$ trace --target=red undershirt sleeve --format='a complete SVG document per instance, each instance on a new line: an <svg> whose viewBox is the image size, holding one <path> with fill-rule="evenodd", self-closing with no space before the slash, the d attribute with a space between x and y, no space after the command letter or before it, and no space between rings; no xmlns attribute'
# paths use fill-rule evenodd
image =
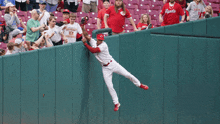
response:
<svg viewBox="0 0 220 124"><path fill-rule="evenodd" d="M100 47L93 48L86 43L84 43L85 47L91 52L94 53L98 53L102 51L98 48Z"/></svg>

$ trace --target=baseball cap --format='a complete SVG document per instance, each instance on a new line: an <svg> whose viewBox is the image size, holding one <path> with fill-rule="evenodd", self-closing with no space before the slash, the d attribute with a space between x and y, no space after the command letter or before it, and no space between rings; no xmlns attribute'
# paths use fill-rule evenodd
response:
<svg viewBox="0 0 220 124"><path fill-rule="evenodd" d="M20 29L16 29L12 31L12 35L13 37L19 34L23 34L25 32L18 30Z"/></svg>
<svg viewBox="0 0 220 124"><path fill-rule="evenodd" d="M0 22L0 26L4 26L5 25Z"/></svg>
<svg viewBox="0 0 220 124"><path fill-rule="evenodd" d="M41 0L39 3L40 4L46 4L46 1Z"/></svg>
<svg viewBox="0 0 220 124"><path fill-rule="evenodd" d="M12 7L16 5L14 5L10 2L6 4L6 7Z"/></svg>
<svg viewBox="0 0 220 124"><path fill-rule="evenodd" d="M97 39L102 40L104 40L104 35L102 34L97 34Z"/></svg>
<svg viewBox="0 0 220 124"><path fill-rule="evenodd" d="M68 9L64 9L63 12L64 13L70 13Z"/></svg>
<svg viewBox="0 0 220 124"><path fill-rule="evenodd" d="M20 27L17 28L21 31L23 31L24 28Z"/></svg>
<svg viewBox="0 0 220 124"><path fill-rule="evenodd" d="M15 41L16 44L21 44L22 43L22 39L21 38L17 38Z"/></svg>

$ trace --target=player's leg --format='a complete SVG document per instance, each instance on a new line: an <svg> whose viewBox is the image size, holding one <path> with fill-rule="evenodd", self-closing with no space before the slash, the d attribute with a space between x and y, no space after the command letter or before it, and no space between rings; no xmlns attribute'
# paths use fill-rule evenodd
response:
<svg viewBox="0 0 220 124"><path fill-rule="evenodd" d="M132 82L138 87L142 88L146 90L148 89L148 86L143 84L141 84L141 82L134 76L123 67L118 63L116 62L111 63L114 64L115 68L114 67L114 72L121 75L126 77L127 78Z"/></svg>
<svg viewBox="0 0 220 124"><path fill-rule="evenodd" d="M103 74L104 80L108 89L109 92L112 98L114 104L117 104L118 102L118 97L116 92L113 86L112 79L112 75L113 75L112 71L108 69L105 67L104 66L102 70Z"/></svg>

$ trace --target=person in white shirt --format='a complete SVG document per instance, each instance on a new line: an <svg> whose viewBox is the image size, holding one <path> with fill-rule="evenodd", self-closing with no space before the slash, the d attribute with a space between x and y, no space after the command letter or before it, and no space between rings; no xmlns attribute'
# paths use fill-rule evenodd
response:
<svg viewBox="0 0 220 124"><path fill-rule="evenodd" d="M82 11L86 13L91 12L96 12L97 13L98 0L83 0L83 2Z"/></svg>
<svg viewBox="0 0 220 124"><path fill-rule="evenodd" d="M82 30L79 24L75 22L76 18L76 15L73 13L71 13L70 16L70 23L62 26L63 32L67 39L68 40L64 42L64 44L68 43L72 43L76 42L76 37L77 33L82 34Z"/></svg>
<svg viewBox="0 0 220 124"><path fill-rule="evenodd" d="M52 42L54 46L58 45L62 45L63 43L61 36L63 37L63 40L67 42L67 40L65 36L64 36L62 31L62 27L57 26L56 23L56 18L54 17L50 17L49 19L49 23L48 30L44 31L49 35L49 38Z"/></svg>
<svg viewBox="0 0 220 124"><path fill-rule="evenodd" d="M112 79L113 73L116 73L124 76L132 81L136 86L141 88L145 90L148 90L149 88L147 85L141 84L141 82L134 76L130 73L123 67L113 59L111 55L109 53L108 46L104 41L104 35L102 34L98 34L97 37L97 41L96 41L88 36L88 34L82 25L83 34L85 38L83 39L82 40L86 48L95 55L95 56L100 63L102 67L103 76L109 92L115 105L114 111L118 111L119 107L120 107L120 103L119 103L117 94L113 86ZM90 47L86 42L87 41L88 41L89 41L91 45Z"/></svg>
<svg viewBox="0 0 220 124"><path fill-rule="evenodd" d="M20 10L23 11L27 11L26 7L27 9L26 4L27 3L29 3L29 0L15 0L16 7L19 11L19 6L20 8Z"/></svg>
<svg viewBox="0 0 220 124"><path fill-rule="evenodd" d="M37 9L41 12L40 14L40 18L39 16L38 20L40 23L40 25L45 24L46 26L50 16L50 14L45 10L46 6L46 2L44 1L40 1L39 6L41 8Z"/></svg>
<svg viewBox="0 0 220 124"><path fill-rule="evenodd" d="M8 50L7 51L5 55L15 54L14 53L14 43L13 42L9 42L7 45Z"/></svg>

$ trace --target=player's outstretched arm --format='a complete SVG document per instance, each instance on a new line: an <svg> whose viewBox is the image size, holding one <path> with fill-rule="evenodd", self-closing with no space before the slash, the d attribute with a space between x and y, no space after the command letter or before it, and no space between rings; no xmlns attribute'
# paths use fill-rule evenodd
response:
<svg viewBox="0 0 220 124"><path fill-rule="evenodd" d="M89 33L85 30L84 26L81 26L83 35L86 39L88 41L92 40L91 39L91 37L87 34Z"/></svg>
<svg viewBox="0 0 220 124"><path fill-rule="evenodd" d="M83 38L82 41L85 46L89 51L93 53L98 53L102 51L98 48L100 47L93 48L86 43L87 39L85 38Z"/></svg>

